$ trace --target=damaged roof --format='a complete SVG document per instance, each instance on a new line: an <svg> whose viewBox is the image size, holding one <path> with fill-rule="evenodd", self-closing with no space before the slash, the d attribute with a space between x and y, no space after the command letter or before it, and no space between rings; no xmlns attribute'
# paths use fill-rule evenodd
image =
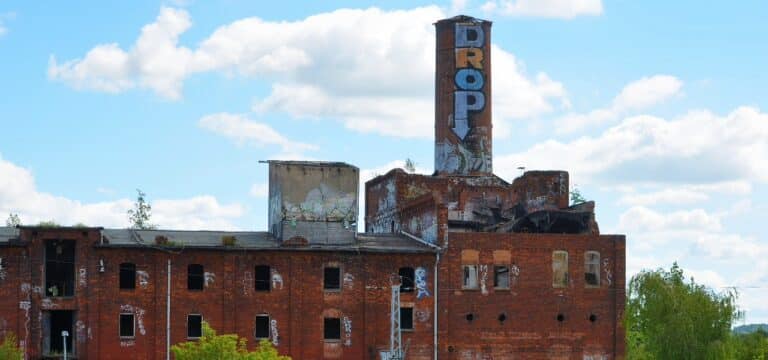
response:
<svg viewBox="0 0 768 360"><path fill-rule="evenodd" d="M305 166L326 167L346 167L358 169L356 166L344 162L332 161L311 161L289 160L261 160L260 163L276 164L283 165Z"/></svg>
<svg viewBox="0 0 768 360"><path fill-rule="evenodd" d="M353 242L346 244L306 244L298 245L281 243L268 232L193 231L163 230L105 229L101 231L105 242L99 246L110 247L159 247L156 237L165 237L161 240L166 242L165 247L178 249L183 247L196 248L247 250L265 250L334 251L408 253L434 252L433 248L401 234L379 234L357 233ZM224 246L222 238L232 236L236 239L234 245Z"/></svg>

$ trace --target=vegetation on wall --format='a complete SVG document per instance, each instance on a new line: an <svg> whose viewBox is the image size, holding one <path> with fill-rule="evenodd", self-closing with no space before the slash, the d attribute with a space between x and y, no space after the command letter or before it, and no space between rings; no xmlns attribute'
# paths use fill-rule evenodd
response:
<svg viewBox="0 0 768 360"><path fill-rule="evenodd" d="M0 359L19 360L23 359L23 354L22 350L18 346L18 342L16 336L12 333L8 332L5 337L0 344Z"/></svg>
<svg viewBox="0 0 768 360"><path fill-rule="evenodd" d="M220 359L235 360L290 360L290 357L279 355L277 351L268 340L264 339L260 341L258 348L254 352L249 352L246 347L248 341L235 334L231 334L217 335L215 330L210 327L208 323L202 322L202 337L196 341L191 341L185 342L172 346L171 350L176 360L216 360Z"/></svg>

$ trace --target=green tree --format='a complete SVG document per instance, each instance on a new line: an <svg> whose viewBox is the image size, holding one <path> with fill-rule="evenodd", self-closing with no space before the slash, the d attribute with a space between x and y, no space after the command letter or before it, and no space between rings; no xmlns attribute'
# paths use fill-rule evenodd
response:
<svg viewBox="0 0 768 360"><path fill-rule="evenodd" d="M570 193L570 198L572 205L576 205L581 204L587 202L587 201L583 196L580 191L577 187L574 187L572 191Z"/></svg>
<svg viewBox="0 0 768 360"><path fill-rule="evenodd" d="M17 338L16 338L15 334L8 332L0 345L0 359L8 359L10 360L17 359L21 360L23 357L23 352L18 346Z"/></svg>
<svg viewBox="0 0 768 360"><path fill-rule="evenodd" d="M131 224L130 228L134 229L145 230L155 229L157 227L150 223L151 217L151 206L146 199L146 194L138 188L137 190L137 198L134 204L134 209L130 209L127 213Z"/></svg>
<svg viewBox="0 0 768 360"><path fill-rule="evenodd" d="M415 173L416 169L416 163L412 160L409 158L408 157L405 161L404 168L407 172L411 173Z"/></svg>
<svg viewBox="0 0 768 360"><path fill-rule="evenodd" d="M6 226L11 227L13 227L21 225L21 221L19 216L15 213L10 213L8 218L6 221Z"/></svg>
<svg viewBox="0 0 768 360"><path fill-rule="evenodd" d="M737 296L736 290L727 290L719 294L701 284L696 284L692 277L689 283L684 277L682 269L675 263L670 270L642 271L631 279L629 285L625 321L627 333L628 359L732 359L734 355L731 336L731 323L741 317L735 303Z"/></svg>
<svg viewBox="0 0 768 360"><path fill-rule="evenodd" d="M247 340L234 334L217 335L215 331L206 322L202 322L202 337L196 341L192 341L176 344L170 348L177 360L277 360L290 360L289 356L281 356L268 340L261 340L256 351L250 352L246 349Z"/></svg>
<svg viewBox="0 0 768 360"><path fill-rule="evenodd" d="M739 360L768 360L768 333L761 329L757 331L749 334L734 335L734 359Z"/></svg>

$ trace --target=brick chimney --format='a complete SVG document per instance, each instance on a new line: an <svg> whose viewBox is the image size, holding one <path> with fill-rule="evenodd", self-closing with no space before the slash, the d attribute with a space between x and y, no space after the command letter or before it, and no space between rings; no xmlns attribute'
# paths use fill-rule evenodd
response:
<svg viewBox="0 0 768 360"><path fill-rule="evenodd" d="M457 16L452 18L441 20L435 23L437 40L436 48L435 109L435 171L441 175L492 175L491 65L490 38L491 22L467 16Z"/></svg>

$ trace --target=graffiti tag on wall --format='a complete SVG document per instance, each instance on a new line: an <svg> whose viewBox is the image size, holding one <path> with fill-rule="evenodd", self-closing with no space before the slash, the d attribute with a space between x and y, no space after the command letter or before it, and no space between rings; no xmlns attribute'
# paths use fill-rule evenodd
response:
<svg viewBox="0 0 768 360"><path fill-rule="evenodd" d="M454 93L454 123L452 130L463 141L470 129L470 113L481 111L485 108L485 95L482 90L485 83L485 78L483 72L483 64L484 54L482 50L485 40L485 33L479 24L455 24L455 63L456 71L454 75L454 79L457 89Z"/></svg>
<svg viewBox="0 0 768 360"><path fill-rule="evenodd" d="M418 267L415 271L415 284L417 291L417 299L421 299L421 298L430 296L428 289L427 281L426 276L427 278L427 273L426 269L422 267Z"/></svg>

